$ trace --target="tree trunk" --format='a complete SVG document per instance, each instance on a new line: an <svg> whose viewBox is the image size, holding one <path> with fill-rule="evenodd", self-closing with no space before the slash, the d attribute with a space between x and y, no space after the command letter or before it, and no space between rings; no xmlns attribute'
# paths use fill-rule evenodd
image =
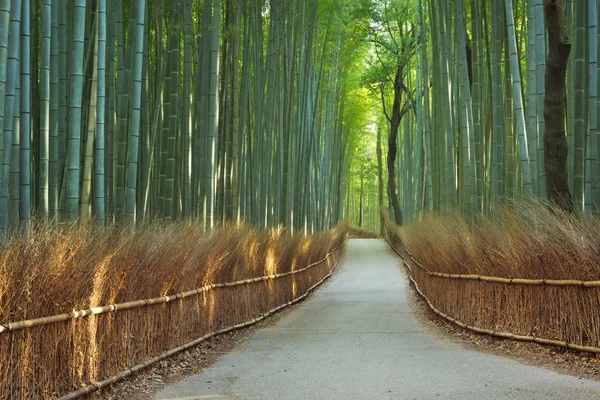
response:
<svg viewBox="0 0 600 400"><path fill-rule="evenodd" d="M397 225L403 225L403 220L402 211L399 202L397 191L395 164L397 152L397 141L398 131L402 117L400 108L402 91L401 85L402 75L402 70L400 66L398 66L395 78L394 87L394 99L391 122L391 128L388 140L388 153L387 157L388 177L388 193L394 214L394 218Z"/></svg>
<svg viewBox="0 0 600 400"><path fill-rule="evenodd" d="M546 123L546 130L544 140L545 147L544 152L545 156L546 180L548 199L564 210L570 212L574 209L568 185L568 178L566 164L568 153L568 148L564 125L565 121L566 71L571 45L571 41L566 32L564 0L544 0L545 22L548 33L549 49L546 64L546 91L544 107L544 115Z"/></svg>
<svg viewBox="0 0 600 400"><path fill-rule="evenodd" d="M364 167L363 165L363 169L361 172L360 190L359 207L359 217L358 226L359 228L363 228L364 224Z"/></svg>
<svg viewBox="0 0 600 400"><path fill-rule="evenodd" d="M50 78L51 38L51 0L43 0L42 30L43 32L42 40L40 90L40 118L39 153L38 206L39 212L43 217L47 217L48 213L49 173L49 167L50 127Z"/></svg>
<svg viewBox="0 0 600 400"><path fill-rule="evenodd" d="M127 221L133 225L136 221L136 201L137 179L140 128L141 106L142 80L143 44L145 16L145 0L140 0L136 5L135 16L135 29L134 33L135 36L132 41L132 76L133 80L132 93L132 104L131 117L129 123L129 135L127 145L127 156L125 196ZM130 27L133 32L134 28Z"/></svg>
<svg viewBox="0 0 600 400"><path fill-rule="evenodd" d="M106 222L105 208L105 115L106 93L106 59L107 25L107 4L106 0L100 0L97 5L98 9L98 37L97 74L97 101L96 108L97 112L96 121L96 132L94 162L94 208L96 220L99 226L104 226Z"/></svg>
<svg viewBox="0 0 600 400"><path fill-rule="evenodd" d="M512 88L513 92L514 117L516 120L516 134L518 135L519 153L519 160L522 177L522 186L524 196L529 197L533 196L533 189L531 169L527 138L526 125L522 93L521 75L518 55L513 8L511 0L505 0L505 7L508 38L507 46L510 60ZM535 164L534 171L534 178L537 174L537 164Z"/></svg>
<svg viewBox="0 0 600 400"><path fill-rule="evenodd" d="M536 105L537 109L538 155L539 187L539 197L546 197L546 174L544 166L543 168L545 158L544 143L545 126L544 111L545 86L544 82L546 69L545 60L546 36L545 38L544 15L542 0L535 0L535 31L536 41L535 45L536 55L536 92L537 101Z"/></svg>
<svg viewBox="0 0 600 400"><path fill-rule="evenodd" d="M573 170L572 196L574 207L578 212L584 209L585 168L586 150L586 136L587 125L586 116L587 112L586 107L586 99L589 86L585 72L586 68L586 47L587 43L586 36L586 2L579 1L574 3L574 54L573 72L574 108L572 109L573 117L573 130L568 132L574 139L568 144L573 146L572 150L573 158L568 161Z"/></svg>
<svg viewBox="0 0 600 400"><path fill-rule="evenodd" d="M73 221L79 218L79 208L80 192L79 188L80 170L80 161L82 106L83 72L85 21L85 14L86 0L77 0L74 5L74 16L71 63L70 76L70 95L68 143L68 154L66 164L66 203L65 207L67 220Z"/></svg>
<svg viewBox="0 0 600 400"><path fill-rule="evenodd" d="M31 80L31 38L30 34L31 28L31 5L29 0L24 0L22 4L21 27L21 82L20 127L19 172L19 213L21 226L26 229L29 224L31 213L31 180L32 176L31 163L31 99L32 95Z"/></svg>
<svg viewBox="0 0 600 400"><path fill-rule="evenodd" d="M384 226L385 222L382 211L383 207L384 207L383 202L383 174L382 145L381 141L382 133L382 128L381 124L378 124L377 131L377 147L376 151L377 155L378 179L378 202L380 210L380 233L383 235Z"/></svg>

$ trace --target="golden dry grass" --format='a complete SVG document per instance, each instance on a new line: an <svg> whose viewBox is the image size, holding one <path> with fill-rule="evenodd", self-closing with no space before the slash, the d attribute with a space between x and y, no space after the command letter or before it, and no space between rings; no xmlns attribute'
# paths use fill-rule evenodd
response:
<svg viewBox="0 0 600 400"><path fill-rule="evenodd" d="M529 205L520 207L498 207L490 216L480 216L474 221L467 221L456 214L430 215L398 231L402 241L418 260L433 271L452 273L466 273L513 278L599 280L600 276L600 221L590 216L573 216L542 205Z"/></svg>
<svg viewBox="0 0 600 400"><path fill-rule="evenodd" d="M15 238L0 250L0 324L53 315L86 308L179 293L214 283L228 282L299 269L322 258L345 239L345 226L330 231L308 236L291 236L284 228L260 232L246 225L230 225L214 230L209 236L203 233L201 224L193 222L155 223L135 229L116 226L101 230L92 225L54 228L38 223L27 236ZM164 304L151 305L0 334L0 399L25 398L48 398L69 392L94 380L104 379L116 373L211 332L246 321L297 297L329 273L335 260L330 259L312 269L276 280L210 291Z"/></svg>
<svg viewBox="0 0 600 400"><path fill-rule="evenodd" d="M402 245L397 247L401 252L403 245L426 268L435 272L492 276L513 279L600 280L600 221L590 216L572 216L540 204L523 206L500 207L488 216L483 216L468 222L456 214L431 215L403 228L389 227L401 239ZM429 275L405 256L411 268L411 275L431 303L442 312L468 325L487 329L556 340L587 346L600 347L600 287L530 285L510 284L473 280L451 279Z"/></svg>
<svg viewBox="0 0 600 400"><path fill-rule="evenodd" d="M348 229L348 237L351 238L370 239L374 239L379 238L379 234L375 231L370 230L362 228L355 226L350 226Z"/></svg>

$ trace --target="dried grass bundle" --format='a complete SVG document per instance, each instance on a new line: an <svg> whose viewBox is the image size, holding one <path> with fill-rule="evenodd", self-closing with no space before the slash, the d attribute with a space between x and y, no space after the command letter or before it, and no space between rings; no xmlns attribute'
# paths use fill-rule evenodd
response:
<svg viewBox="0 0 600 400"><path fill-rule="evenodd" d="M284 229L272 229L260 233L246 225L229 225L216 229L209 235L204 234L200 224L192 222L154 223L142 226L133 231L129 228L116 226L101 230L92 225L54 228L38 223L27 236L15 238L0 250L0 324L58 314L87 308L185 292L208 284L253 278L300 269L322 258L344 241L345 227L309 236L293 236ZM67 393L90 382L104 379L205 335L250 320L298 297L329 273L335 261L333 257L306 271L273 280L217 289L165 303L150 305L9 332L0 333L0 399L25 398L50 398Z"/></svg>
<svg viewBox="0 0 600 400"><path fill-rule="evenodd" d="M557 286L544 284L543 280L600 281L600 223L595 217L569 215L542 204L500 207L489 215L468 222L456 214L430 215L411 225L402 228L388 227L402 242L392 241L398 251L408 250L423 267L422 268L406 254L405 259L411 268L411 276L434 307L442 313L467 325L494 332L508 332L518 335L547 339L584 346L600 347L600 288L569 285ZM429 273L425 270L451 274L470 274L508 278L508 282L494 282L472 279L440 277ZM541 280L538 284L518 284L517 278Z"/></svg>
<svg viewBox="0 0 600 400"><path fill-rule="evenodd" d="M354 226L350 226L348 229L348 237L350 238L369 239L374 239L379 238L379 234L375 231L370 230Z"/></svg>

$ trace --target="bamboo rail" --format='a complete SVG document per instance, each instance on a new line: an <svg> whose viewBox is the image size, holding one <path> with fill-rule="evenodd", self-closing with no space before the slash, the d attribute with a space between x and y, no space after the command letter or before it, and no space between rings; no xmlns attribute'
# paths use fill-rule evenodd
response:
<svg viewBox="0 0 600 400"><path fill-rule="evenodd" d="M211 284L206 285L200 288L174 294L152 298L125 302L109 305L100 306L82 310L76 310L66 313L51 316L19 321L6 324L0 324L0 334L33 327L67 321L73 319L123 310L141 307L148 305L160 304L183 298L197 295L214 289L238 286L272 280L300 273L312 268L324 262L343 245L338 245L322 259L300 269L287 272L232 282Z"/></svg>
<svg viewBox="0 0 600 400"><path fill-rule="evenodd" d="M339 257L331 270L326 276L314 285L309 288L306 293L291 301L281 305L255 318L245 322L207 334L193 341L186 344L170 350L144 362L136 365L102 381L98 382L94 382L77 390L59 398L58 400L72 400L99 390L120 381L141 370L157 362L195 346L206 340L216 336L253 325L263 320L269 316L283 309L303 300L315 289L319 286L333 274L339 262ZM307 267L300 270L292 271L293 272L301 272L306 270L312 266L318 265L324 261L341 246L338 246L322 260ZM282 274L276 274L283 276L292 274L289 272Z"/></svg>
<svg viewBox="0 0 600 400"><path fill-rule="evenodd" d="M418 284L413 277L409 274L409 278L414 285L418 293L426 302L431 310L443 318L463 328L482 334L503 338L554 346L571 349L584 352L600 353L600 347L588 346L580 345L559 340L549 339L527 335L521 335L509 332L491 330L466 324L444 313L435 307L425 294L421 290ZM411 266L407 263L404 257L393 245L390 241L387 234L387 227L386 230L386 240L392 248L401 258L404 266L412 273ZM426 272L428 271L417 262L411 254L405 248L405 251L418 266ZM594 287L590 285L555 284L553 286L573 286ZM504 278L497 278L503 281L479 279L483 281L487 281L505 283L511 282L504 282ZM451 279L472 279L470 278L465 278L451 277ZM533 280L522 279L518 281L535 281ZM566 282L584 282L582 281L574 281L568 280ZM535 283L526 283L524 284L535 285ZM431 276L440 276L432 274L427 274ZM565 281L552 281L555 282L563 282ZM596 281L586 281L589 283ZM485 277L489 279L494 277Z"/></svg>
<svg viewBox="0 0 600 400"><path fill-rule="evenodd" d="M485 334L498 337L528 342L534 342L540 344L551 345L586 352L600 353L600 347L589 346L585 346L558 340L541 338L535 336L514 334L510 332L496 331L469 325L462 322L442 312L435 307L420 289L416 281L410 275L409 279L413 282L418 293L422 296L429 306L436 314L453 323L461 327L481 334Z"/></svg>
<svg viewBox="0 0 600 400"><path fill-rule="evenodd" d="M506 278L473 274L454 274L432 271L423 266L418 260L417 261L409 250L405 249L405 251L416 265L430 276L452 279L476 280L506 284L525 285L569 286L578 286L586 288L593 287L600 287L600 280L590 281L566 279L561 280L551 279L536 279L514 278Z"/></svg>
<svg viewBox="0 0 600 400"><path fill-rule="evenodd" d="M419 261L415 259L412 253L408 249L404 249L411 259L416 265L430 276L451 279L476 280L488 282L492 282L513 285L531 285L564 286L578 286L586 288L595 287L600 287L600 280L589 281L568 279L559 280L555 279L536 279L514 278L508 278L471 274L455 274L432 271L422 265ZM393 238L397 241L400 242L399 238L392 234ZM385 227L386 233L386 238L389 242L387 236L388 231ZM402 258L403 256L396 251Z"/></svg>

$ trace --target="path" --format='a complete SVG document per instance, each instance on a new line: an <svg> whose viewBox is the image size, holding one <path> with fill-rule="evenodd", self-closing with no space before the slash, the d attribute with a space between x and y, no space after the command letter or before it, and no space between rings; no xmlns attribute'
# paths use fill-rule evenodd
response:
<svg viewBox="0 0 600 400"><path fill-rule="evenodd" d="M399 264L399 259L389 251L385 242L374 240L349 240L346 259L340 273L314 296L272 326L254 332L229 354L224 356L211 368L167 388L156 395L155 400L241 399L249 400L334 399L399 399L581 399L600 398L600 383L579 379L540 368L520 364L516 361L467 349L456 343L433 334L416 319L410 306L407 279Z"/></svg>

